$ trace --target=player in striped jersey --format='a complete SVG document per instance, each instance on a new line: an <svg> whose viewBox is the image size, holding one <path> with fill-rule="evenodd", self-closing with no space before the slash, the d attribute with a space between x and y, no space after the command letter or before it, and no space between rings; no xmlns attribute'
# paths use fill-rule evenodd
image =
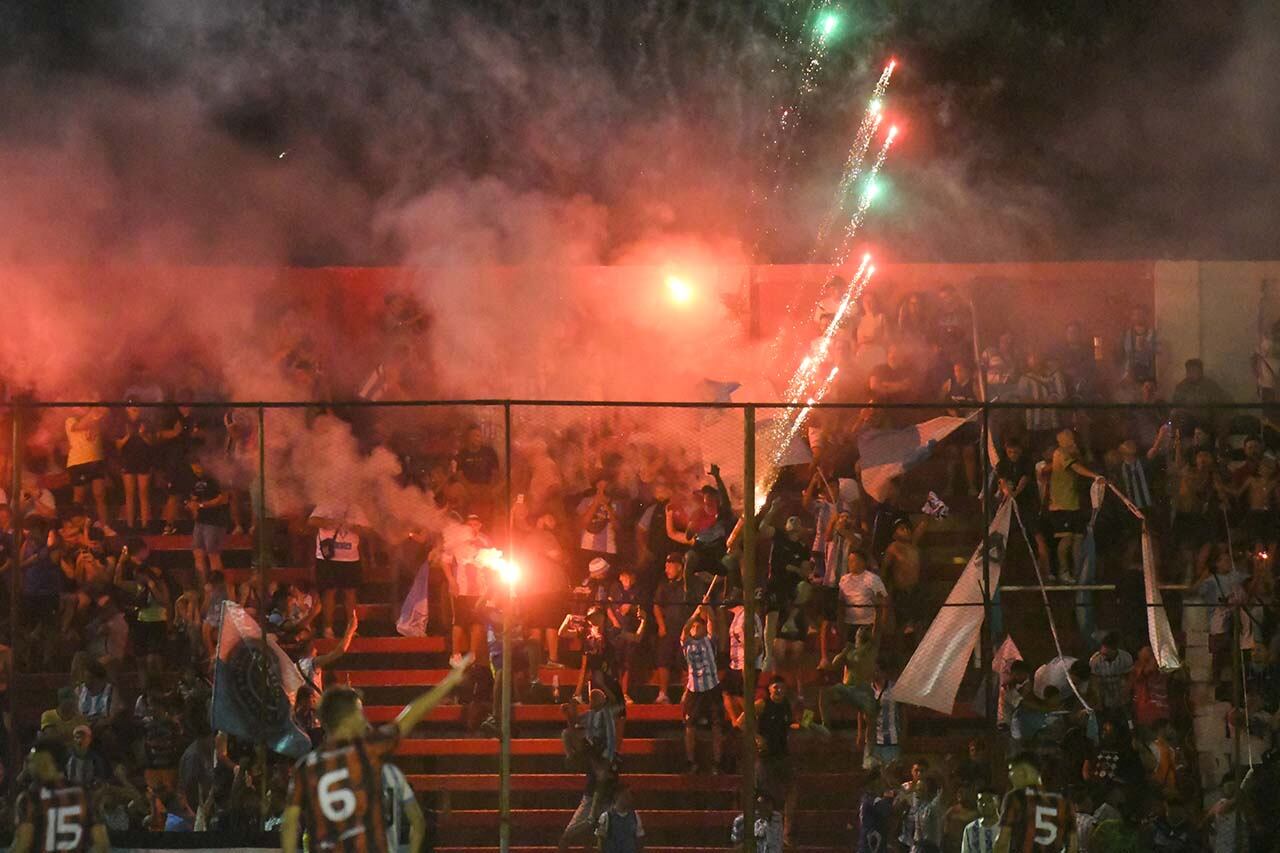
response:
<svg viewBox="0 0 1280 853"><path fill-rule="evenodd" d="M1009 777L1011 789L1005 796L1000 818L1001 828L995 847L996 853L1077 853L1078 847L1074 809L1069 799L1062 795L1042 789L1038 758L1032 753L1022 753L1009 760Z"/></svg>
<svg viewBox="0 0 1280 853"><path fill-rule="evenodd" d="M57 747L42 741L32 749L27 760L27 771L34 781L32 787L20 794L16 804L16 829L12 849L13 853L52 853L56 851L90 851L105 853L110 848L106 828L96 822L88 793L81 787L67 785L59 766Z"/></svg>
<svg viewBox="0 0 1280 853"><path fill-rule="evenodd" d="M391 853L383 811L383 761L422 718L445 699L461 679L472 658L466 654L438 685L406 706L393 723L371 731L359 693L346 685L326 689L318 711L326 733L323 745L300 760L296 766L282 820L281 839L282 853L298 853L299 829L308 831L312 853L341 850L345 853Z"/></svg>

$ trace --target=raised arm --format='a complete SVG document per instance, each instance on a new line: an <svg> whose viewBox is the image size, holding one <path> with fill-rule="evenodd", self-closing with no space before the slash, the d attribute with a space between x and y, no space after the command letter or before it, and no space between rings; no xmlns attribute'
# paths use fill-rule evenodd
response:
<svg viewBox="0 0 1280 853"><path fill-rule="evenodd" d="M686 531L678 530L675 525L675 510L669 502L664 513L667 533L668 537L677 543L688 546L694 544L694 538L687 535Z"/></svg>
<svg viewBox="0 0 1280 853"><path fill-rule="evenodd" d="M440 683L405 707L394 721L402 738L407 736L422 718L445 700L452 691L462 680L466 669L474 659L473 654L468 653L453 667Z"/></svg>
<svg viewBox="0 0 1280 853"><path fill-rule="evenodd" d="M328 653L315 658L315 667L322 670L342 658L349 649L357 631L358 619L353 610L348 621L347 627L340 645Z"/></svg>

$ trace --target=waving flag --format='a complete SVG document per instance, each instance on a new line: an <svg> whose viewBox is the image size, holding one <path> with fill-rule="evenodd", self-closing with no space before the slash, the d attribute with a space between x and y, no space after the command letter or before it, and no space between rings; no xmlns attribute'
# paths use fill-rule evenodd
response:
<svg viewBox="0 0 1280 853"><path fill-rule="evenodd" d="M416 637L425 636L429 617L429 587L428 582L430 562L425 560L421 565L413 583L402 605L400 615L396 624L396 631L403 636Z"/></svg>
<svg viewBox="0 0 1280 853"><path fill-rule="evenodd" d="M933 709L944 714L952 713L960 685L978 639L984 618L982 588L984 579L983 544L979 543L961 576L907 664L894 688L894 700ZM988 532L988 570L993 589L998 585L1010 524L1012 501L1006 501L997 512Z"/></svg>
<svg viewBox="0 0 1280 853"><path fill-rule="evenodd" d="M911 427L895 430L869 430L859 438L858 445L861 457L863 486L866 492L877 501L884 502L889 482L922 462L930 456L938 443L970 420L966 418L944 416L932 419Z"/></svg>
<svg viewBox="0 0 1280 853"><path fill-rule="evenodd" d="M294 699L303 679L296 666L269 635L264 648L260 626L238 604L224 601L221 615L211 708L213 728L254 743L264 743L274 752L291 757L302 757L310 748L310 740L293 721Z"/></svg>
<svg viewBox="0 0 1280 853"><path fill-rule="evenodd" d="M1144 583L1147 600L1152 606L1147 606L1147 617L1150 643L1157 663L1162 672L1172 672L1180 669L1182 665L1167 613L1163 605L1162 598L1155 572L1155 555L1150 535L1144 522L1141 537L1141 542Z"/></svg>

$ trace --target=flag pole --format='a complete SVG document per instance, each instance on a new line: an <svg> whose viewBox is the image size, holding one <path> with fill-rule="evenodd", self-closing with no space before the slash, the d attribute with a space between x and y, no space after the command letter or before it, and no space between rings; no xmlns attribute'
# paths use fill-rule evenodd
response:
<svg viewBox="0 0 1280 853"><path fill-rule="evenodd" d="M264 686L263 696L269 695L269 669L275 662L268 640L267 599L267 557L268 549L265 519L265 408L260 405L257 409L257 444L259 471L257 486L258 504L255 515L256 539L256 551L259 574L258 607L258 618L262 637L263 677L267 682ZM267 765L267 750L264 742L257 745L260 799L260 815L268 814L269 800ZM353 614L347 613L348 620L354 618ZM316 697L317 704L320 697Z"/></svg>
<svg viewBox="0 0 1280 853"><path fill-rule="evenodd" d="M15 689L19 680L18 662L21 658L18 653L18 632L21 615L20 601L21 593L20 577L24 540L24 527L21 509L22 481L22 415L25 407L14 405L9 409L12 420L11 487L10 495L11 515L14 530L13 537L13 559L9 575L10 587L9 642ZM17 769L21 762L20 738L9 736L9 767ZM24 694L16 689L14 695L19 696Z"/></svg>
<svg viewBox="0 0 1280 853"><path fill-rule="evenodd" d="M756 493L755 436L755 405L747 404L744 408L744 449L743 472L744 493L742 549L740 568L743 590L743 701L742 748L740 763L741 792L744 820L744 839L754 837L755 765L757 720L755 711L756 673L755 664L757 639L755 629L756 610L755 589L756 529L755 506Z"/></svg>
<svg viewBox="0 0 1280 853"><path fill-rule="evenodd" d="M501 648L502 648L500 730L499 807L499 844L501 853L510 853L511 819L510 790L511 778L512 661L511 636L512 623L511 612L514 605L514 584L507 583L505 607L503 606ZM512 560L512 525L511 521L512 499L511 450L511 405L508 400L504 403L505 477L504 482L507 550L506 559Z"/></svg>

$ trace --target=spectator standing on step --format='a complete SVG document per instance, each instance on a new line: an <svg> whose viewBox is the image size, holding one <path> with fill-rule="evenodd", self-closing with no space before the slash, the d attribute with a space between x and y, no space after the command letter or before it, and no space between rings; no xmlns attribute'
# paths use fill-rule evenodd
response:
<svg viewBox="0 0 1280 853"><path fill-rule="evenodd" d="M699 720L705 720L711 725L712 739L712 774L719 774L722 757L724 711L716 662L716 646L714 638L714 619L707 605L700 605L683 627L681 634L681 644L687 667L686 689L683 700L684 738L689 773L698 770L696 748L696 727Z"/></svg>
<svg viewBox="0 0 1280 853"><path fill-rule="evenodd" d="M691 611L686 599L683 556L678 552L672 552L667 555L664 567L664 579L655 592L653 612L657 631L655 657L658 682L657 704L670 704L670 691L671 670L683 664L680 629L688 620Z"/></svg>
<svg viewBox="0 0 1280 853"><path fill-rule="evenodd" d="M207 472L201 462L193 461L190 466L193 478L187 500L187 507L195 519L192 534L192 552L199 582L203 583L211 571L223 572L222 550L227 531L230 526L230 494L224 490L218 481Z"/></svg>
<svg viewBox="0 0 1280 853"><path fill-rule="evenodd" d="M467 516L465 525L453 525L445 530L445 554L441 564L452 606L452 654L450 660L453 666L467 651L478 656L485 645L485 633L483 615L480 611L480 603L488 585L488 570L478 559L480 551L490 547L489 541L482 531L483 524L478 515L472 514Z"/></svg>
<svg viewBox="0 0 1280 853"><path fill-rule="evenodd" d="M313 636L304 642L296 666L306 685L311 688L315 696L323 695L325 684L324 671L344 656L349 650L358 628L358 619L353 614L347 625L342 641L330 651L322 655L317 654L316 641Z"/></svg>
<svg viewBox="0 0 1280 853"><path fill-rule="evenodd" d="M363 580L361 545L362 537L356 526L351 523L349 508L332 505L319 505L310 515L309 524L316 529L315 567L316 585L321 594L321 609L322 637L331 638L335 637L334 627L337 592L342 591L345 614L349 622L354 620L357 598L357 591Z"/></svg>
<svg viewBox="0 0 1280 853"><path fill-rule="evenodd" d="M115 536L115 531L110 528L106 497L106 467L102 436L102 429L107 410L100 407L76 409L64 422L68 446L66 469L72 486L74 502L82 504L92 495L97 516L95 526L101 530L105 536Z"/></svg>

